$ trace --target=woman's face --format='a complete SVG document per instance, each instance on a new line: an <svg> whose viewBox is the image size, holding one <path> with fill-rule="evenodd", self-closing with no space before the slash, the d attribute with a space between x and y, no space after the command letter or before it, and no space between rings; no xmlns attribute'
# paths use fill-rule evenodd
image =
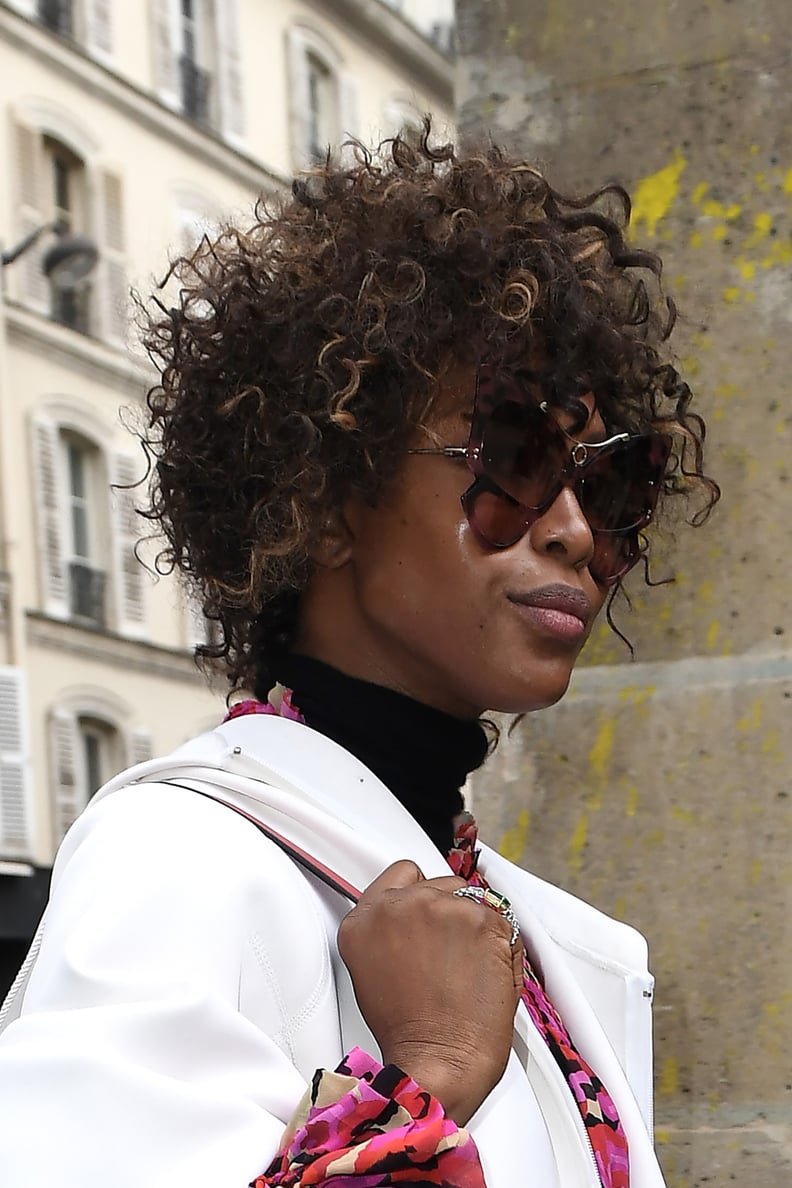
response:
<svg viewBox="0 0 792 1188"><path fill-rule="evenodd" d="M319 567L305 597L296 647L352 675L400 690L421 701L459 716L474 717L488 709L519 714L552 705L565 693L574 665L607 593L587 571L594 542L573 492L567 487L515 546L497 551L483 545L469 527L459 499L473 480L465 462L438 456L408 455L374 508L356 500L347 507L344 535L330 561ZM458 412L436 420L432 427L443 444L464 445L469 434L469 419ZM606 435L592 396L586 398L590 419L577 438L591 441ZM474 377L468 372L451 388L461 409L472 403ZM423 433L415 446L433 445ZM560 414L559 421L566 428L570 419Z"/></svg>

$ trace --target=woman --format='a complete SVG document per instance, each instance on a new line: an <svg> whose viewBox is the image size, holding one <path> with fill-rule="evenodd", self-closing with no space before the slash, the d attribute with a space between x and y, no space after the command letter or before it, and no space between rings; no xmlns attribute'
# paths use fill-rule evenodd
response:
<svg viewBox="0 0 792 1188"><path fill-rule="evenodd" d="M180 303L151 320L148 343L162 365L162 385L151 393L148 445L157 460L150 516L169 540L162 561L178 566L200 594L222 642L207 650L241 692L225 724L167 760L117 778L74 826L59 855L41 951L0 1045L0 1175L3 1185L134 1186L416 1185L644 1188L662 1183L650 1142L650 981L639 936L479 846L459 790L489 750L484 711L527 714L559 700L597 615L647 548L644 530L669 497L698 489L711 504L718 490L702 473L703 422L688 411L690 391L661 353L674 316L658 290L659 261L625 244L626 196L614 187L583 203L562 198L529 166L495 149L476 157L429 145L428 130L419 146L399 139L345 167L328 162L295 183L292 198L242 231L232 229L179 265Z"/></svg>

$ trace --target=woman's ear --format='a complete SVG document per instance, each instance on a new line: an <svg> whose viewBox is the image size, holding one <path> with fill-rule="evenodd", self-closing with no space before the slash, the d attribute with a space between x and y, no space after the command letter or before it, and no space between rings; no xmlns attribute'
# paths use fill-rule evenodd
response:
<svg viewBox="0 0 792 1188"><path fill-rule="evenodd" d="M326 517L321 536L311 550L311 560L319 567L329 569L339 569L348 562L352 554L353 536L345 516L340 512L334 512Z"/></svg>

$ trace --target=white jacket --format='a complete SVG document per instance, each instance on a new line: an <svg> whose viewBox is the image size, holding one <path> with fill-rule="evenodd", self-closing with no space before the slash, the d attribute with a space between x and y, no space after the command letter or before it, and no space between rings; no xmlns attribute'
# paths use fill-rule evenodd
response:
<svg viewBox="0 0 792 1188"><path fill-rule="evenodd" d="M232 721L186 745L168 759L140 765L105 786L68 834L56 861L41 949L14 1020L0 1037L0 1185L4 1188L39 1188L48 1181L74 1188L242 1188L268 1165L315 1067L333 1068L355 1042L378 1058L380 1053L356 1006L348 974L336 951L335 932L350 903L303 870L242 816L189 789L216 790L315 854L361 888L395 859L412 858L429 878L449 873L442 856L402 806L373 774L340 746L301 724L277 717L253 715ZM585 1059L599 1074L615 1102L630 1142L631 1188L663 1188L651 1140L651 980L642 936L482 847L481 868L491 884L510 898L548 991ZM504 1077L468 1125L480 1152L488 1188L600 1188L578 1109L555 1062L520 1004L512 1054Z"/></svg>

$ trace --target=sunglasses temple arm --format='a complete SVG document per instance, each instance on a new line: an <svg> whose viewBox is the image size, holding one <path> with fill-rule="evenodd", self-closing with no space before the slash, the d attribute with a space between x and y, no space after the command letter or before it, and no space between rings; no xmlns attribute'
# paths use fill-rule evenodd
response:
<svg viewBox="0 0 792 1188"><path fill-rule="evenodd" d="M468 456L468 448L463 446L444 446L446 447L424 448L420 448L410 449L406 452L411 455L426 455L443 456L453 458L462 458Z"/></svg>

